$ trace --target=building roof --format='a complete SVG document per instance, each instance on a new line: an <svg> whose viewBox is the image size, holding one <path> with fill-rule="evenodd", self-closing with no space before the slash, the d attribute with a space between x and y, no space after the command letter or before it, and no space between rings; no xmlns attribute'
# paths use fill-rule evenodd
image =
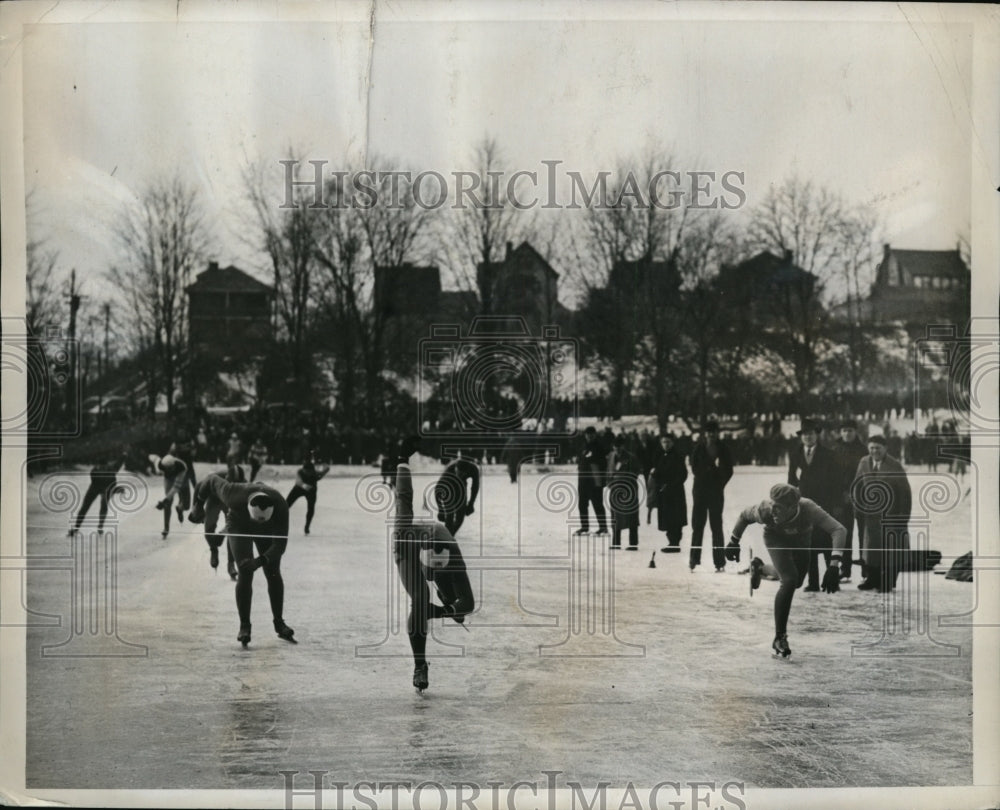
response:
<svg viewBox="0 0 1000 810"><path fill-rule="evenodd" d="M263 283L233 265L223 268L215 262L211 262L206 270L198 274L195 281L187 287L188 291L194 290L198 292L247 292L273 294L273 287Z"/></svg>
<svg viewBox="0 0 1000 810"><path fill-rule="evenodd" d="M918 276L966 277L971 273L957 250L946 250L942 251L898 249L889 247L888 252L899 264L902 270L911 277Z"/></svg>
<svg viewBox="0 0 1000 810"><path fill-rule="evenodd" d="M723 275L730 275L737 274L741 277L758 284L783 284L796 283L806 280L815 281L815 275L793 263L791 252L787 252L783 257L779 257L768 251L763 251L737 265L725 266L720 270Z"/></svg>
<svg viewBox="0 0 1000 810"><path fill-rule="evenodd" d="M533 259L541 264L546 272L552 276L558 278L559 274L554 270L546 259L527 241L523 241L517 248L507 254L506 260L516 257L523 257Z"/></svg>

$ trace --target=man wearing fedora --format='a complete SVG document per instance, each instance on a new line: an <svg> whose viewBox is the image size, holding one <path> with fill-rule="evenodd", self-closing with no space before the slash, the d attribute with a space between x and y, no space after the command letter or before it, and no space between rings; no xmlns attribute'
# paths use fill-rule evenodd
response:
<svg viewBox="0 0 1000 810"><path fill-rule="evenodd" d="M912 503L912 495L907 476L900 462L888 454L885 437L876 434L868 439L868 453L858 464L851 492L859 522L864 578L858 590L892 591L896 586L898 575L909 547L908 526Z"/></svg>
<svg viewBox="0 0 1000 810"><path fill-rule="evenodd" d="M691 572L701 563L702 542L706 520L709 524L712 536L713 558L716 573L724 572L726 563L722 517L724 502L724 488L733 475L733 463L730 448L719 438L719 422L713 419L706 422L700 438L692 449L690 463L693 476L692 497L692 535L689 562Z"/></svg>
<svg viewBox="0 0 1000 810"><path fill-rule="evenodd" d="M841 520L847 531L846 549L841 564L841 581L846 583L851 581L853 553L854 527L858 520L851 497L851 489L859 462L868 454L866 444L858 437L857 426L853 420L845 420L839 424L839 438L834 445L834 451L840 471L840 482Z"/></svg>
<svg viewBox="0 0 1000 810"><path fill-rule="evenodd" d="M787 483L799 489L801 495L819 505L824 511L840 520L840 481L836 458L832 452L818 441L822 427L816 420L804 419L797 433L801 442L789 455L789 466ZM808 567L808 580L805 588L806 592L820 592L819 556L823 555L826 567L830 565L832 543L828 533L818 528L812 536Z"/></svg>

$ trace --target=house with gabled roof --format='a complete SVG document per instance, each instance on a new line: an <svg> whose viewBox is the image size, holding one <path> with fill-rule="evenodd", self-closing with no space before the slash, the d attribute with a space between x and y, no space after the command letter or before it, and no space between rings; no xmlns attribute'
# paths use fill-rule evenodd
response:
<svg viewBox="0 0 1000 810"><path fill-rule="evenodd" d="M955 324L963 331L971 313L971 273L959 250L915 250L895 248L885 243L882 259L878 266L866 309L875 324L901 323L908 328L923 331L926 326L937 324Z"/></svg>
<svg viewBox="0 0 1000 810"><path fill-rule="evenodd" d="M263 353L261 342L271 340L274 289L234 266L222 267L213 260L187 288L189 308L189 338L192 351L203 358L241 357L246 355L249 348L259 355Z"/></svg>

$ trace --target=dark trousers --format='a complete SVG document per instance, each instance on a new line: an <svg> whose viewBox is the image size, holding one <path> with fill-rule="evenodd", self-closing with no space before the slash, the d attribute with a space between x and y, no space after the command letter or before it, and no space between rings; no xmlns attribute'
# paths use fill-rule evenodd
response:
<svg viewBox="0 0 1000 810"><path fill-rule="evenodd" d="M316 489L307 490L295 485L289 493L285 501L289 507L300 497L305 497L307 506L305 529L308 533L315 512L316 498Z"/></svg>
<svg viewBox="0 0 1000 810"><path fill-rule="evenodd" d="M269 600L273 619L276 624L283 622L283 598L284 590L280 567L280 561L287 545L287 538L260 538L245 536L229 536L229 544L238 568L238 574L235 591L237 608L241 625L249 625L251 617L253 571L240 564L252 558L255 545L259 556L271 551L272 556L262 568L267 582Z"/></svg>
<svg viewBox="0 0 1000 810"><path fill-rule="evenodd" d="M713 561L716 568L725 567L724 538L722 524L722 514L724 503L724 495L722 491L697 491L693 492L692 521L692 534L690 554L690 564L693 568L701 563L702 542L706 521L711 526Z"/></svg>
<svg viewBox="0 0 1000 810"><path fill-rule="evenodd" d="M426 662L427 620L445 615L466 616L474 610L475 603L465 564L457 543L449 545L449 563L443 570L431 571L420 562L420 545L413 531L410 536L397 539L394 545L394 558L401 581L411 601L407 625L408 637L416 666ZM434 583L442 605L431 603L428 582Z"/></svg>
<svg viewBox="0 0 1000 810"><path fill-rule="evenodd" d="M765 531L764 540L774 567L779 577L780 583L775 597L774 610L775 634L782 635L786 633L789 614L795 591L805 580L810 557L810 534L794 535L771 534Z"/></svg>
<svg viewBox="0 0 1000 810"><path fill-rule="evenodd" d="M581 529L585 532L589 530L589 507L592 507L598 522L598 532L607 533L607 524L605 508L603 502L603 487L586 478L580 478L578 482L578 509L581 522Z"/></svg>
<svg viewBox="0 0 1000 810"><path fill-rule="evenodd" d="M638 547L638 528L635 524L628 528L629 546L634 547ZM619 546L621 542L622 529L615 525L613 532L613 536L612 545Z"/></svg>
<svg viewBox="0 0 1000 810"><path fill-rule="evenodd" d="M835 515L842 523L846 529L846 547L840 564L841 576L846 578L851 576L854 553L853 549L854 545L853 541L855 534L855 525L857 522L859 531L858 558L860 558L860 523L858 522L856 513L852 505L846 505L841 511L841 515Z"/></svg>
<svg viewBox="0 0 1000 810"><path fill-rule="evenodd" d="M457 533L458 529L463 525L466 514L466 505L460 505L457 509L450 511L446 511L442 512L443 518L442 522L453 536Z"/></svg>
<svg viewBox="0 0 1000 810"><path fill-rule="evenodd" d="M683 530L682 527L667 528L665 531L668 543L668 547L679 549L681 543Z"/></svg>
<svg viewBox="0 0 1000 810"><path fill-rule="evenodd" d="M75 522L74 531L79 529L83 519L96 499L100 498L98 531L102 530L107 515L109 499L115 488L115 482L100 481L96 482L92 481L85 494Z"/></svg>

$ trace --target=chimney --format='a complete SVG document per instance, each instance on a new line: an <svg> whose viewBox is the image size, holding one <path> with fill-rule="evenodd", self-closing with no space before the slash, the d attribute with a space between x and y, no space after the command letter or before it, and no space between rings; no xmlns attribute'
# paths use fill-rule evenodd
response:
<svg viewBox="0 0 1000 810"><path fill-rule="evenodd" d="M790 249L784 249L783 260L785 264L791 264L793 260L793 251Z"/></svg>
<svg viewBox="0 0 1000 810"><path fill-rule="evenodd" d="M513 241L506 241L506 249L505 260L509 259L513 251Z"/></svg>
<svg viewBox="0 0 1000 810"><path fill-rule="evenodd" d="M209 262L208 270L211 271L217 271L219 268L218 262L213 260Z"/></svg>

